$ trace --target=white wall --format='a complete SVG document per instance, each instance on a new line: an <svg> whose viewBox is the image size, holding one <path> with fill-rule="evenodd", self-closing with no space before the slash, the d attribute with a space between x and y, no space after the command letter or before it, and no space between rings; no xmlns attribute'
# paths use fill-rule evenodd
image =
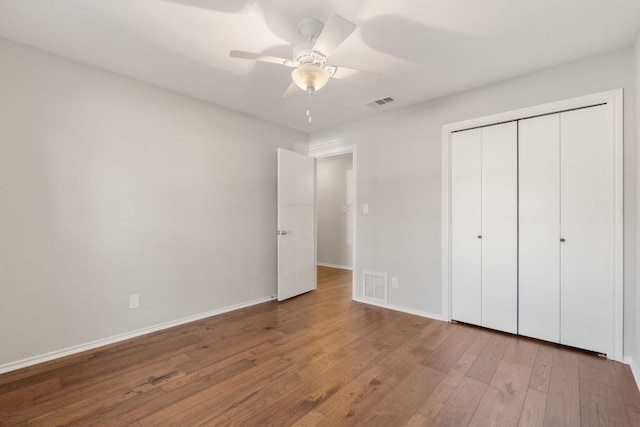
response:
<svg viewBox="0 0 640 427"><path fill-rule="evenodd" d="M358 271L355 276L360 280L361 269L384 272L399 278L399 289L389 289L389 304L437 316L441 314L441 149L442 125L450 123L622 87L625 91L625 177L625 354L632 350L635 333L633 319L635 296L634 276L635 256L635 97L634 56L632 48L557 67L433 101L380 114L368 119L312 134L309 144L357 145L358 155L357 184L358 239L356 246ZM361 215L362 203L370 204L370 215ZM361 295L361 283L357 283L357 294Z"/></svg>
<svg viewBox="0 0 640 427"><path fill-rule="evenodd" d="M276 287L276 147L292 148L294 143L307 142L307 135L126 78L0 39L0 365L212 310L272 296ZM128 295L140 293L140 309L128 310Z"/></svg>
<svg viewBox="0 0 640 427"><path fill-rule="evenodd" d="M349 218L352 213L352 207L348 206L347 199L347 170L352 169L352 157L351 153L335 156L317 159L317 263L351 268L352 264L352 234L350 237Z"/></svg>

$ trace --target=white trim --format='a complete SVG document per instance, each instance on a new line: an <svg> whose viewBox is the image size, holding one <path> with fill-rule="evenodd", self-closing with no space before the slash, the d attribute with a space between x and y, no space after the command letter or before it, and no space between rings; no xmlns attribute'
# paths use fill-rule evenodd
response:
<svg viewBox="0 0 640 427"><path fill-rule="evenodd" d="M316 158L316 159L336 156L344 154L352 153L353 187L353 236L352 259L352 265L351 270L357 272L357 228L357 219L358 217L356 208L358 199L357 192L358 185L357 184L358 179L357 170L357 145L343 145L341 140L331 140L331 141L309 144L308 155ZM353 273L352 280L352 297L355 298L357 294L357 275Z"/></svg>
<svg viewBox="0 0 640 427"><path fill-rule="evenodd" d="M229 306L214 310L151 326L125 333L55 351L0 365L0 374L16 370L57 359L133 338L203 319L236 310L271 301L275 299L275 296L271 296Z"/></svg>
<svg viewBox="0 0 640 427"><path fill-rule="evenodd" d="M623 175L623 89L608 91L487 116L443 125L442 132L442 319L451 321L451 305L450 224L450 149L452 132L466 129L522 119L529 117L600 104L606 104L609 109L613 134L613 149L614 203L613 270L612 275L613 289L609 299L609 341L607 345L607 358L620 361L623 356L623 309L624 305L623 294Z"/></svg>
<svg viewBox="0 0 640 427"><path fill-rule="evenodd" d="M333 268L347 270L351 271L353 270L352 267L334 264L317 262L317 266L320 266Z"/></svg>
<svg viewBox="0 0 640 427"><path fill-rule="evenodd" d="M345 146L339 138L334 140L326 141L323 142L309 143L308 148L308 155L318 158L336 156L336 155L345 154L355 151L355 145Z"/></svg>
<svg viewBox="0 0 640 427"><path fill-rule="evenodd" d="M381 303L357 297L354 296L353 300L360 303L371 305L383 308L401 312L418 316L432 319L440 321L444 321L443 316L438 315L428 312L420 310L411 309L406 307L385 303Z"/></svg>
<svg viewBox="0 0 640 427"><path fill-rule="evenodd" d="M520 109L462 121L449 124L443 125L443 130L455 131L505 122L510 121L519 120L524 118L553 113L577 108L581 108L598 104L608 104L613 105L617 104L618 100L622 100L622 93L623 89L614 89L616 90L607 91L583 96Z"/></svg>
<svg viewBox="0 0 640 427"><path fill-rule="evenodd" d="M451 131L448 125L443 125L442 156L441 175L442 187L442 201L441 205L442 235L441 239L442 251L442 264L441 268L442 280L442 316L444 320L451 321L451 305L450 288L451 266L450 260L451 256L450 239L451 241L450 220L450 198L451 186L450 181L451 177L450 166L450 149Z"/></svg>
<svg viewBox="0 0 640 427"><path fill-rule="evenodd" d="M631 357L624 357L624 358L623 362L629 365L635 381L638 388L640 391L640 368Z"/></svg>
<svg viewBox="0 0 640 427"><path fill-rule="evenodd" d="M313 189L314 201L313 203L314 207L314 235L313 240L314 262L313 283L314 285L313 290L318 290L318 283L317 279L318 275L317 269L318 235L318 193L317 164L317 160L315 157L313 160L314 164L313 167L314 191Z"/></svg>
<svg viewBox="0 0 640 427"><path fill-rule="evenodd" d="M613 267L614 287L612 296L613 300L612 308L613 312L609 313L609 317L613 322L612 326L613 336L609 346L613 351L613 355L609 357L615 360L622 360L624 345L624 249L624 210L623 201L624 197L623 176L624 165L623 104L623 90L619 89L616 91L612 91L608 102L611 107L610 111L613 129L614 157L613 175L614 179L614 211L612 215L614 216Z"/></svg>

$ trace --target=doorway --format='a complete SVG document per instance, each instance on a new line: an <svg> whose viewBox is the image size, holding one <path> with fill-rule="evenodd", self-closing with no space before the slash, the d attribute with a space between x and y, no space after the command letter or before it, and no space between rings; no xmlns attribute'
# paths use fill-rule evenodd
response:
<svg viewBox="0 0 640 427"><path fill-rule="evenodd" d="M351 150L316 156L316 208L317 222L316 257L318 266L348 270L352 271L352 295L355 295L355 263L356 223L355 206L356 196L355 153Z"/></svg>

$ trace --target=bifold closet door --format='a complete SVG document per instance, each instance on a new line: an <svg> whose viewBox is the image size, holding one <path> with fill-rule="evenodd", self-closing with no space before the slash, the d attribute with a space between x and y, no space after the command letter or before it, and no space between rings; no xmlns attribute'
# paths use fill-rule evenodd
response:
<svg viewBox="0 0 640 427"><path fill-rule="evenodd" d="M479 237L481 233L481 128L453 133L451 144L451 262L452 300L452 319L472 324L481 325L481 241Z"/></svg>
<svg viewBox="0 0 640 427"><path fill-rule="evenodd" d="M607 133L607 113L605 106L595 106L520 121L519 138L519 334L525 335L606 354L607 342L607 293L609 272L607 266L611 265L613 227L612 176L608 167L612 162L610 137Z"/></svg>
<svg viewBox="0 0 640 427"><path fill-rule="evenodd" d="M560 342L560 114L553 114L519 121L519 334L554 342Z"/></svg>
<svg viewBox="0 0 640 427"><path fill-rule="evenodd" d="M561 289L560 299L561 303L560 342L567 345L604 353L607 347L607 291L612 285L607 282L613 247L613 202L613 179L608 166L613 163L610 139L607 130L607 111L604 105L560 113L561 153L561 231Z"/></svg>
<svg viewBox="0 0 640 427"><path fill-rule="evenodd" d="M517 126L513 122L453 133L451 147L451 182L452 196L451 200L452 286L452 319L512 333L517 333Z"/></svg>
<svg viewBox="0 0 640 427"><path fill-rule="evenodd" d="M517 306L518 302L517 283L518 244L517 203L517 124L512 122L482 128L482 258L481 262L482 280L482 326L511 333L517 333Z"/></svg>

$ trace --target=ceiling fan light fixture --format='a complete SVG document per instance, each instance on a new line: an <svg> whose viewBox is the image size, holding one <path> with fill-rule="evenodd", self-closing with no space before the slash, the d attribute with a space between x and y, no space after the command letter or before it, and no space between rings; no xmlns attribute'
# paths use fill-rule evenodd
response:
<svg viewBox="0 0 640 427"><path fill-rule="evenodd" d="M316 91L325 86L330 77L329 72L323 68L319 66L311 64L305 64L293 70L292 74L292 78L296 85L305 91L311 90Z"/></svg>

